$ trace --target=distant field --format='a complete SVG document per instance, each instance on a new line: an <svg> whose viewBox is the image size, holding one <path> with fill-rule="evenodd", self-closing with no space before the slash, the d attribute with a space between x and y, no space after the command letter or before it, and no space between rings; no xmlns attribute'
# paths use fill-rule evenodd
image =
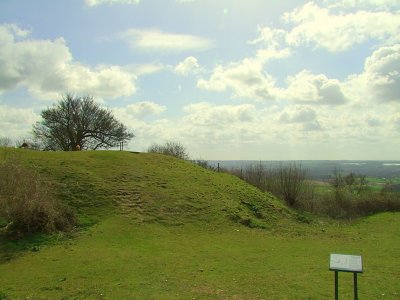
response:
<svg viewBox="0 0 400 300"><path fill-rule="evenodd" d="M400 161L360 161L338 160L314 160L286 161L264 161L239 160L235 161L210 161L211 165L215 166L219 163L221 168L225 168L229 169L232 168L245 169L248 165L261 164L268 168L275 168L290 163L295 163L301 165L302 168L308 170L308 174L312 179L319 180L326 180L332 177L335 170L346 174L352 172L358 174L362 174L372 178L384 179L399 180L400 176Z"/></svg>
<svg viewBox="0 0 400 300"><path fill-rule="evenodd" d="M367 187L374 191L379 191L386 186L389 190L396 191L400 191L400 161L319 161L308 161L211 161L209 165L215 166L219 164L220 168L235 169L245 171L248 166L262 164L267 170L294 163L301 167L302 169L307 171L307 176L315 185L318 191L322 192L328 188L329 188L329 182L334 176L334 172L336 171L344 175L351 173L358 175L365 175Z"/></svg>
<svg viewBox="0 0 400 300"><path fill-rule="evenodd" d="M400 191L399 189L400 181L400 177L394 177L389 179L383 178L367 177L366 179L368 184L372 189L376 190L380 190L384 188L385 187L389 189L390 190L396 191Z"/></svg>
<svg viewBox="0 0 400 300"><path fill-rule="evenodd" d="M400 183L400 177L395 177L390 179L390 180L383 178L370 177L366 177L366 187L371 190L374 191L380 191L384 188L386 188L393 191L400 191L399 189ZM326 189L331 189L330 185L328 180L312 180L311 182L313 183L316 188L316 190L322 192L328 190Z"/></svg>

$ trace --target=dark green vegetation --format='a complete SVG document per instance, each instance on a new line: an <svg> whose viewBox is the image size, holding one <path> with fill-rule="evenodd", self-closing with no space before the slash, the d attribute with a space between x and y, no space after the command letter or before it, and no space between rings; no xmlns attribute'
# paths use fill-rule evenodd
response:
<svg viewBox="0 0 400 300"><path fill-rule="evenodd" d="M400 252L400 218L398 213L387 213L374 216L349 224L303 216L289 209L274 197L264 193L231 175L213 172L187 162L157 154L140 154L104 151L90 152L43 152L1 149L0 160L13 155L24 164L36 167L45 179L56 184L59 198L75 210L80 228L72 235L34 236L17 241L1 239L0 252L0 299L313 299L331 298L333 294L333 273L328 271L329 252L363 255L365 273L359 277L360 299L399 298L398 259ZM341 274L341 294L345 300L352 294L351 278L349 274Z"/></svg>

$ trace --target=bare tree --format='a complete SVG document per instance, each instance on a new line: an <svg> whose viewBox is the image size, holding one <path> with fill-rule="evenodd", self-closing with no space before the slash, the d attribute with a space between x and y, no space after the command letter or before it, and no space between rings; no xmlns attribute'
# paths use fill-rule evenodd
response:
<svg viewBox="0 0 400 300"><path fill-rule="evenodd" d="M332 187L335 191L336 192L340 190L346 190L351 194L355 194L359 195L365 188L367 184L366 175L360 174L356 174L352 172L346 175L341 175L343 174L339 171L335 169L331 180L330 183Z"/></svg>
<svg viewBox="0 0 400 300"><path fill-rule="evenodd" d="M0 137L0 147L11 147L12 145L12 140L10 138L6 137Z"/></svg>
<svg viewBox="0 0 400 300"><path fill-rule="evenodd" d="M250 165L243 170L231 169L230 173L242 179L263 191L267 191L280 198L286 202L290 206L309 206L313 209L313 203L315 196L315 192L314 187L311 182L307 178L307 170L303 169L300 165L294 163L287 165L281 165L280 167L273 169L268 169L261 163Z"/></svg>
<svg viewBox="0 0 400 300"><path fill-rule="evenodd" d="M102 108L97 104L91 96L81 97L77 97L71 94L66 94L60 102L52 107L42 111L41 115L43 120L36 123L33 127L34 136L43 144L45 149L52 150L57 150L72 151L78 149L88 149L95 150L101 148L110 148L116 145L117 143L126 141L134 137L133 133L128 132L127 128L115 118L110 110Z"/></svg>
<svg viewBox="0 0 400 300"><path fill-rule="evenodd" d="M275 170L275 176L273 176L276 181L275 185L280 195L286 203L290 206L294 206L298 201L304 192L306 188L307 183L306 178L307 170L302 169L300 165L294 163L286 166L282 166Z"/></svg>
<svg viewBox="0 0 400 300"><path fill-rule="evenodd" d="M260 162L257 164L252 164L245 168L244 172L240 172L242 173L242 178L247 182L255 186L261 190L263 191L267 190L266 180L267 176L267 170L265 166Z"/></svg>

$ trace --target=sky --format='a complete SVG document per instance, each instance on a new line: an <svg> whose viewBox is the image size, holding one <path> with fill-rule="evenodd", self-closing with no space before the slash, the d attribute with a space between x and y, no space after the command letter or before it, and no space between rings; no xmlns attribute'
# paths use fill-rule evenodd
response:
<svg viewBox="0 0 400 300"><path fill-rule="evenodd" d="M333 160L338 159L361 160L400 160L400 0L323 0L319 1L295 0L275 1L255 0L0 0L0 136L19 140L30 135L34 123L40 121L41 111L57 103L67 93L83 96L92 95L100 106L113 110L115 117L137 136L126 145L128 150L145 151L153 143L163 144L167 141L176 141L185 146L191 158L213 160Z"/></svg>

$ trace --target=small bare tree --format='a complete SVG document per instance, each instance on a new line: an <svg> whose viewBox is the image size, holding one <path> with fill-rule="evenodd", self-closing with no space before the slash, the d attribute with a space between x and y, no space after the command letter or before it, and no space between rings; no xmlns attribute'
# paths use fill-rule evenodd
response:
<svg viewBox="0 0 400 300"><path fill-rule="evenodd" d="M367 175L360 174L356 174L352 172L346 175L343 175L339 170L335 169L333 173L332 180L331 178L330 183L332 187L335 191L344 190L352 194L360 194L365 188L367 183L366 176Z"/></svg>
<svg viewBox="0 0 400 300"><path fill-rule="evenodd" d="M266 180L267 176L267 170L265 166L260 162L257 164L252 164L245 168L244 172L242 172L242 179L258 188L263 191L267 190Z"/></svg>
<svg viewBox="0 0 400 300"><path fill-rule="evenodd" d="M10 138L6 137L0 137L0 147L11 147L12 145L12 140Z"/></svg>
<svg viewBox="0 0 400 300"><path fill-rule="evenodd" d="M273 172L275 173L272 180L275 180L275 184L277 191L285 202L290 206L294 207L306 189L307 182L306 181L306 170L302 169L300 165L293 163L286 166L282 166Z"/></svg>

